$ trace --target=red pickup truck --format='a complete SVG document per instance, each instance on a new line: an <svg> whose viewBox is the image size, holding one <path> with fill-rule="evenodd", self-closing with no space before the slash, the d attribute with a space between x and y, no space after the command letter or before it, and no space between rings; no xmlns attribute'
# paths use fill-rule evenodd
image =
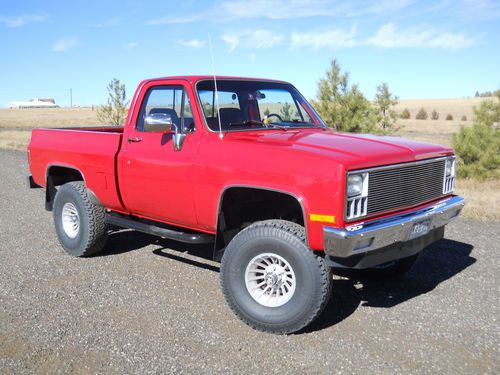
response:
<svg viewBox="0 0 500 375"><path fill-rule="evenodd" d="M227 303L239 318L256 329L280 334L295 332L307 326L321 313L329 299L332 284L331 269L335 267L352 268L380 277L397 276L409 270L423 248L443 237L445 225L459 215L465 201L454 194L455 160L451 148L397 138L339 133L327 127L315 111L293 85L282 81L230 77L180 76L144 80L135 92L124 127L34 129L28 150L30 167L29 186L45 188L45 208L53 211L56 231L62 247L73 256L89 256L103 249L110 226L128 228L187 243L214 243L214 259L221 261L220 281Z"/></svg>

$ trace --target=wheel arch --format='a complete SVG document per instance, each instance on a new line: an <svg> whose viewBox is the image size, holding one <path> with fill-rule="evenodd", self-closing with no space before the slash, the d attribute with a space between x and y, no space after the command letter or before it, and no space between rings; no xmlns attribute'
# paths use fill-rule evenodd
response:
<svg viewBox="0 0 500 375"><path fill-rule="evenodd" d="M240 205L236 208L242 208L244 203L255 202L255 197L265 197L265 200L271 198L278 198L273 203L273 208L284 208L285 212L278 209L277 213L285 213L287 208L291 208L293 214L290 218L305 228L306 236L306 244L308 244L307 231L307 215L306 217L307 204L302 196L289 191L264 186L243 184L232 184L224 187L220 193L217 209L216 238L214 252L214 259L220 260L227 245L232 238L241 228L228 228L227 225L232 226L228 223L227 210L227 204L231 203L230 199L231 195L251 194L253 198L244 202L240 202ZM269 211L261 217L257 217L260 220L274 219L271 211ZM285 205L289 204L293 207L285 206L280 206L277 202ZM242 215L241 219L246 218L248 216ZM243 224L245 223L241 220L238 224ZM234 233L227 233L227 229Z"/></svg>
<svg viewBox="0 0 500 375"><path fill-rule="evenodd" d="M46 193L45 206L47 211L52 211L54 199L57 192L57 187L69 182L78 181L86 182L84 174L80 169L72 165L57 163L47 165L46 174ZM93 191L87 187L86 188L87 194L93 203L101 204L99 200Z"/></svg>

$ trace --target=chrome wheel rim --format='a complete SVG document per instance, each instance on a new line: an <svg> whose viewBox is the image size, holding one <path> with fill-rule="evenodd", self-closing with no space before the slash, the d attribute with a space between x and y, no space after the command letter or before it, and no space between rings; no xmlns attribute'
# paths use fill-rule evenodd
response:
<svg viewBox="0 0 500 375"><path fill-rule="evenodd" d="M70 238L76 238L79 232L80 224L80 220L78 212L76 207L72 202L68 202L63 205L62 211L62 223L63 229L66 235Z"/></svg>
<svg viewBox="0 0 500 375"><path fill-rule="evenodd" d="M293 297L296 287L296 279L292 266L282 257L273 253L264 253L256 256L248 263L245 273L245 282L247 290L253 299L260 304L267 307L276 307L284 305Z"/></svg>

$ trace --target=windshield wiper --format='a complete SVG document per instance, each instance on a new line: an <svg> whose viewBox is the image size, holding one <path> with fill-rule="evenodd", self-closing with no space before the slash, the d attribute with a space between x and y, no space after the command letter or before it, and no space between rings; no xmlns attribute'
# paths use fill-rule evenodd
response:
<svg viewBox="0 0 500 375"><path fill-rule="evenodd" d="M286 130L290 128L291 127L281 125L273 124L267 124L269 125L264 125L269 128L270 127L277 129Z"/></svg>
<svg viewBox="0 0 500 375"><path fill-rule="evenodd" d="M284 130L286 130L290 127L280 125L272 124L274 123L266 124L257 120L243 120L245 121L231 123L230 122L229 127L237 126L254 125L259 125L265 128L272 128Z"/></svg>
<svg viewBox="0 0 500 375"><path fill-rule="evenodd" d="M315 126L317 125L312 122L308 121L302 121L295 119L291 121L291 122L295 124L295 123L300 124L305 124Z"/></svg>
<svg viewBox="0 0 500 375"><path fill-rule="evenodd" d="M257 124L258 125L266 126L263 123L263 122L256 120L246 120L239 122L235 122L229 123L229 127L238 126L253 125Z"/></svg>

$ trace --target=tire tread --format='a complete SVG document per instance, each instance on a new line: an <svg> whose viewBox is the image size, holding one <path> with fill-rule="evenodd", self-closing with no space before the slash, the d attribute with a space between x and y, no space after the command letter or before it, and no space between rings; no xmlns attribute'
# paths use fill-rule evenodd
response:
<svg viewBox="0 0 500 375"><path fill-rule="evenodd" d="M327 267L323 258L311 250L308 250L308 255L311 262L316 262L317 269L321 279L321 285L318 291L320 295L310 313L291 326L278 328L271 324L261 323L257 324L247 319L245 315L240 312L233 299L227 285L222 281L224 277L223 273L227 266L227 257L222 257L221 268L221 287L224 297L233 313L242 321L254 329L259 331L268 332L281 335L288 334L299 331L307 326L319 316L325 308L330 298L332 290L332 275L331 268ZM270 229L277 236L288 234L292 235L296 240L306 244L306 232L304 227L296 223L283 220L274 219L257 222L247 227L237 234L233 240L238 241L238 237L243 237L247 233L251 231L255 231L255 236L264 233L269 234Z"/></svg>
<svg viewBox="0 0 500 375"><path fill-rule="evenodd" d="M88 239L82 244L81 249L76 256L83 257L90 256L95 254L102 250L106 243L107 239L107 225L105 221L105 210L102 206L91 201L87 193L86 184L82 181L76 181L67 183L60 188L63 189L71 189L76 192L85 211L79 214L86 214L88 221Z"/></svg>

